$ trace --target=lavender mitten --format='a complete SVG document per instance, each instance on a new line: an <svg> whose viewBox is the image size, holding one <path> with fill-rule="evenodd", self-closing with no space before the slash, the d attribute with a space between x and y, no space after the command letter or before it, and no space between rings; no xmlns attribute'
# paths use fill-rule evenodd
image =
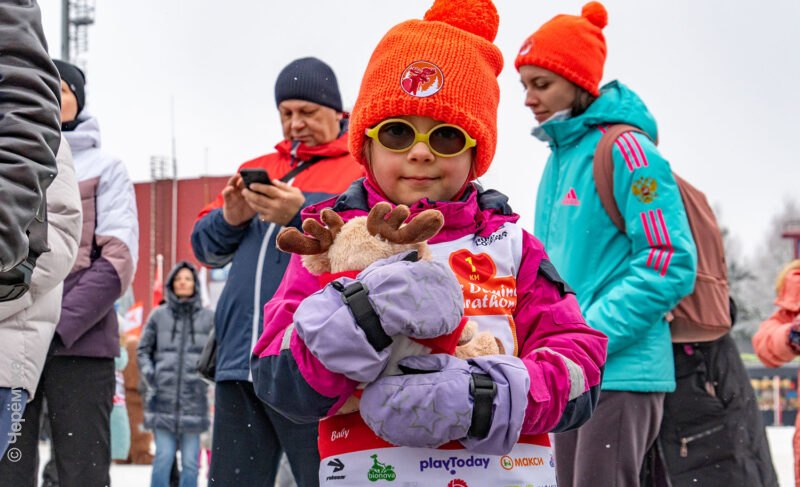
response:
<svg viewBox="0 0 800 487"><path fill-rule="evenodd" d="M402 335L415 338L435 338L452 332L459 325L463 312L463 296L461 287L452 271L444 264L429 260L416 261L408 259L409 253L403 253L375 262L360 273L357 278L368 290L370 302L380 318L383 328L389 336Z"/></svg>
<svg viewBox="0 0 800 487"><path fill-rule="evenodd" d="M519 359L511 356L486 356L465 361L449 355L434 355L409 357L400 361L400 368L408 372L404 375L384 377L365 387L360 404L361 416L373 431L386 441L401 446L434 448L453 440L459 440L470 451L498 455L508 453L518 439L522 427L530 381L527 369Z"/></svg>
<svg viewBox="0 0 800 487"><path fill-rule="evenodd" d="M463 311L463 298L458 282L448 268L435 262L406 260L410 253L404 253L376 262L360 273L356 279L340 278L320 291L306 298L299 306L294 315L294 325L298 334L312 354L329 370L360 382L371 382L379 376L390 359L392 336L402 335L419 338L433 338L452 332L459 325Z"/></svg>

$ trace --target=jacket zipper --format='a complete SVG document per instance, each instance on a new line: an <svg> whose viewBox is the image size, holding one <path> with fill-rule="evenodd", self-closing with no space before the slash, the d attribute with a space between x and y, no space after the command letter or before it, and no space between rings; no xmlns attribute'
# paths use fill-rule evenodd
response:
<svg viewBox="0 0 800 487"><path fill-rule="evenodd" d="M555 190L552 194L552 199L550 203L550 215L547 224L547 234L544 242L550 241L552 237L557 233L553 231L553 223L556 221L555 214L563 210L560 206L559 196L561 187L564 183L562 179L562 168L561 159L558 153L558 145L553 142L553 148L551 148L554 155L554 160L557 169L555 177Z"/></svg>
<svg viewBox="0 0 800 487"><path fill-rule="evenodd" d="M176 432L176 436L180 435L181 426L180 415L180 396L182 380L184 349L186 340L186 325L185 320L181 318L181 337L179 345L178 368L175 411Z"/></svg>
<svg viewBox="0 0 800 487"><path fill-rule="evenodd" d="M724 425L719 425L715 427L693 435L681 438L680 456L685 459L688 455L688 444L699 439L709 436L720 431L724 429Z"/></svg>

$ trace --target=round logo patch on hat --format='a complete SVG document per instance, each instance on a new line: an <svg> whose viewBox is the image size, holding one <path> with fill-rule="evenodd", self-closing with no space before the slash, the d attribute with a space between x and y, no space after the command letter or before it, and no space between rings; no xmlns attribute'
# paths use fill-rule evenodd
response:
<svg viewBox="0 0 800 487"><path fill-rule="evenodd" d="M531 51L533 44L532 40L531 39L527 39L522 45L519 51L519 56L523 56L527 54Z"/></svg>
<svg viewBox="0 0 800 487"><path fill-rule="evenodd" d="M442 87L444 83L444 76L441 69L434 64L426 61L416 61L408 66L404 71L401 77L400 83L403 90L409 95L422 98L431 96L438 92Z"/></svg>

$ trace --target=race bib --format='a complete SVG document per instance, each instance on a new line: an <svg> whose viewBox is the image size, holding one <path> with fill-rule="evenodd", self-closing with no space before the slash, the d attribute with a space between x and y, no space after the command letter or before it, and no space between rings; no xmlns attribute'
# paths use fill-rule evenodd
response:
<svg viewBox="0 0 800 487"><path fill-rule="evenodd" d="M523 435L518 443L508 455L499 456L467 452L459 442L451 442L437 449L396 447L377 437L356 413L326 419L320 422L319 443L321 460L319 477L321 486L388 487L556 487L555 463L548 435Z"/></svg>

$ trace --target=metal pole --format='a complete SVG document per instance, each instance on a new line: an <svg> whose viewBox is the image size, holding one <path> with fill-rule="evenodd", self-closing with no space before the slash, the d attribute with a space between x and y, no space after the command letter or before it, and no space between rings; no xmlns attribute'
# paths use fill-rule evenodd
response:
<svg viewBox="0 0 800 487"><path fill-rule="evenodd" d="M800 259L800 231L794 229L785 231L782 235L782 238L791 240L793 244L794 259Z"/></svg>
<svg viewBox="0 0 800 487"><path fill-rule="evenodd" d="M156 233L157 203L158 205L156 190L157 192L157 170L156 161L151 156L151 170L150 197L150 221L149 250L150 264L149 268L150 272L149 277L149 281L150 296L145 305L145 310L148 314L152 308L154 291L153 285L155 277L157 265L156 252Z"/></svg>
<svg viewBox="0 0 800 487"><path fill-rule="evenodd" d="M172 210L171 247L171 269L175 266L177 261L176 257L177 249L177 212L178 193L177 166L176 147L175 128L174 97L172 97L171 102L172 136L172 171L173 175L172 188Z"/></svg>
<svg viewBox="0 0 800 487"><path fill-rule="evenodd" d="M164 259L162 254L158 254L156 258L157 264L156 274L158 278L158 283L161 287L161 292L162 300L166 298L166 294L165 290L166 286L164 270ZM159 303L153 303L155 307Z"/></svg>
<svg viewBox="0 0 800 487"><path fill-rule="evenodd" d="M780 380L780 376L775 375L772 382L773 388L773 406L775 414L774 415L774 426L782 426L782 418L781 395Z"/></svg>
<svg viewBox="0 0 800 487"><path fill-rule="evenodd" d="M71 62L70 55L70 37L69 33L70 25L70 0L62 0L61 37L61 59L67 62Z"/></svg>

